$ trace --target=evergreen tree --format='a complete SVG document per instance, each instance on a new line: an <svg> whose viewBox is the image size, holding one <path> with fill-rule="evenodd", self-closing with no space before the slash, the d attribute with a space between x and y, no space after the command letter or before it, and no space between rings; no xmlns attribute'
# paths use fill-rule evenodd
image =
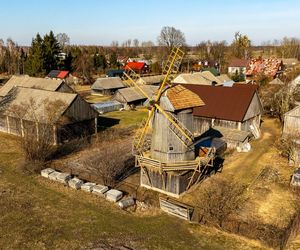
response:
<svg viewBox="0 0 300 250"><path fill-rule="evenodd" d="M107 64L105 56L101 54L100 55L95 53L93 58L94 66L95 70L105 70L107 66Z"/></svg>
<svg viewBox="0 0 300 250"><path fill-rule="evenodd" d="M118 53L114 52L110 55L110 67L119 67L120 66L117 60L117 54Z"/></svg>
<svg viewBox="0 0 300 250"><path fill-rule="evenodd" d="M25 73L26 73L32 76L36 76L41 75L45 73L44 66L43 40L39 34L39 32L34 39L32 41L31 47L29 51L29 55L25 63Z"/></svg>
<svg viewBox="0 0 300 250"><path fill-rule="evenodd" d="M50 33L45 35L44 38L43 42L44 54L44 70L45 68L46 72L50 72L50 71L58 68L58 64L59 60L58 59L58 55L60 52L61 51L60 46L53 32L51 30Z"/></svg>

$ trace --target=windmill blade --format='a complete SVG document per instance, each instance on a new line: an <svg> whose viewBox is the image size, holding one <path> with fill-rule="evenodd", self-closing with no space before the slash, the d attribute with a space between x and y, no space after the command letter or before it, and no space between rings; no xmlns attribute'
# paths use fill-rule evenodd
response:
<svg viewBox="0 0 300 250"><path fill-rule="evenodd" d="M151 98L140 86L137 82L138 81L140 81L144 83L142 84L146 84L142 78L130 68L128 70L123 73L124 77L123 80L129 87L133 87L135 92L137 89L140 92L149 100L151 100ZM136 88L136 89L134 88L135 86Z"/></svg>
<svg viewBox="0 0 300 250"><path fill-rule="evenodd" d="M173 48L171 53L168 58L167 62L164 68L163 73L165 76L163 81L159 88L158 93L156 98L156 102L158 102L166 86L169 82L170 73L171 74L177 74L178 71L182 60L184 56L184 51L182 51L179 47L177 48Z"/></svg>
<svg viewBox="0 0 300 250"><path fill-rule="evenodd" d="M165 117L170 123L170 124L169 128L186 147L190 146L193 141L194 141L194 137L191 131L188 130L176 117L165 111L157 104L155 104L155 106Z"/></svg>
<svg viewBox="0 0 300 250"><path fill-rule="evenodd" d="M150 122L153 117L155 111L155 107L152 107L147 118L143 124L142 122L142 128L139 128L136 133L134 137L133 146L133 151L139 154L141 154L148 149L149 145L145 145L145 140L150 126ZM146 150L145 148L146 146Z"/></svg>

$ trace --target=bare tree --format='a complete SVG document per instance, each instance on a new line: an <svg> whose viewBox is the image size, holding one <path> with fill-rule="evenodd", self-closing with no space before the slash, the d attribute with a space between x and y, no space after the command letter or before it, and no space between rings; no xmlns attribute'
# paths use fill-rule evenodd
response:
<svg viewBox="0 0 300 250"><path fill-rule="evenodd" d="M243 35L239 32L236 32L234 36L234 40L231 45L232 50L232 54L236 57L239 58L249 59L251 56L251 42L247 35Z"/></svg>
<svg viewBox="0 0 300 250"><path fill-rule="evenodd" d="M138 48L139 46L139 40L137 38L133 40L133 44L135 48Z"/></svg>
<svg viewBox="0 0 300 250"><path fill-rule="evenodd" d="M166 46L170 49L172 49L174 47L181 46L185 45L186 42L185 37L183 32L173 27L166 26L164 27L163 27L158 38L158 42L160 46Z"/></svg>
<svg viewBox="0 0 300 250"><path fill-rule="evenodd" d="M65 47L65 45L69 45L70 44L70 40L69 36L65 33L61 33L57 34L56 38L58 42L59 43L61 48L64 49Z"/></svg>

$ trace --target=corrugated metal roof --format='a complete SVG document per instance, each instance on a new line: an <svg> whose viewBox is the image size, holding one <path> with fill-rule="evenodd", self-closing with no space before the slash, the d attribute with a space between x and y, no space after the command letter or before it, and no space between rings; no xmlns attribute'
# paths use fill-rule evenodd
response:
<svg viewBox="0 0 300 250"><path fill-rule="evenodd" d="M213 118L235 121L242 121L246 113L256 91L256 87L246 85L242 87L238 87L234 85L230 88L226 87L222 87L199 85L193 85L189 84L184 86L195 93L204 101L205 105L203 106L194 108L193 113L195 116Z"/></svg>
<svg viewBox="0 0 300 250"><path fill-rule="evenodd" d="M118 105L122 105L121 103L115 100L111 101L109 101L98 103L92 104L91 106L96 108L97 109L107 107Z"/></svg>
<svg viewBox="0 0 300 250"><path fill-rule="evenodd" d="M98 78L91 87L92 90L105 90L114 89L123 88L125 87L120 77L106 77L104 78Z"/></svg>
<svg viewBox="0 0 300 250"><path fill-rule="evenodd" d="M14 97L5 109L4 114L10 116L14 117L18 117L17 113L17 109L19 108L22 110L24 108L22 116L23 120L43 122L48 123L49 119L54 122L58 121L64 112L71 104L77 96L77 94L66 93L49 91L36 89L27 88L19 87L14 88L10 91L15 91ZM47 110L50 108L46 106L50 103L58 102L59 104L57 110ZM33 111L26 111L29 109L25 108L31 103L29 102L34 102Z"/></svg>
<svg viewBox="0 0 300 250"><path fill-rule="evenodd" d="M57 79L48 79L44 78L30 77L26 75L21 75L23 76L12 76L0 90L0 96L4 96L14 87L23 87L30 88L47 90L52 91L56 91L60 86L63 82L63 80Z"/></svg>
<svg viewBox="0 0 300 250"><path fill-rule="evenodd" d="M204 103L199 96L181 85L176 85L166 90L165 94L171 103L174 108L174 110L179 110L202 106L204 105Z"/></svg>
<svg viewBox="0 0 300 250"><path fill-rule="evenodd" d="M126 102L131 102L146 99L146 98L140 91L137 87L129 87L127 88L123 88L118 90L116 94L120 93L119 94L124 98ZM140 88L142 88L145 93L150 97L152 97L158 88L157 86L147 85L141 85Z"/></svg>

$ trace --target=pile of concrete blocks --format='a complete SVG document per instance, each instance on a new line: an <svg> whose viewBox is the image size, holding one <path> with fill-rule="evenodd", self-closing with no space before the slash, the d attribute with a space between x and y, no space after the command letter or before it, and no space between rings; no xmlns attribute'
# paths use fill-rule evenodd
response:
<svg viewBox="0 0 300 250"><path fill-rule="evenodd" d="M55 170L51 168L48 168L41 170L41 176L46 177L44 178L49 178L49 175L55 171Z"/></svg>
<svg viewBox="0 0 300 250"><path fill-rule="evenodd" d="M58 176L60 173L61 172L55 171L54 171L48 175L48 178L51 180L56 181Z"/></svg>
<svg viewBox="0 0 300 250"><path fill-rule="evenodd" d="M116 202L120 200L123 196L123 193L121 191L114 189L112 189L106 192L106 199L109 201Z"/></svg>
<svg viewBox="0 0 300 250"><path fill-rule="evenodd" d="M94 187L95 185L96 187L96 183L89 182L85 182L87 183L84 183L81 187L82 190L88 192L92 192Z"/></svg>
<svg viewBox="0 0 300 250"><path fill-rule="evenodd" d="M92 193L102 197L105 197L106 196L106 192L110 189L106 186L105 186L98 184L99 185L95 185L93 188Z"/></svg>
<svg viewBox="0 0 300 250"><path fill-rule="evenodd" d="M72 177L70 174L66 173L59 173L56 178L57 181L66 185L68 184L68 182Z"/></svg>
<svg viewBox="0 0 300 250"><path fill-rule="evenodd" d="M72 188L77 190L80 189L84 182L78 178L76 177L73 178L68 181L68 185Z"/></svg>

